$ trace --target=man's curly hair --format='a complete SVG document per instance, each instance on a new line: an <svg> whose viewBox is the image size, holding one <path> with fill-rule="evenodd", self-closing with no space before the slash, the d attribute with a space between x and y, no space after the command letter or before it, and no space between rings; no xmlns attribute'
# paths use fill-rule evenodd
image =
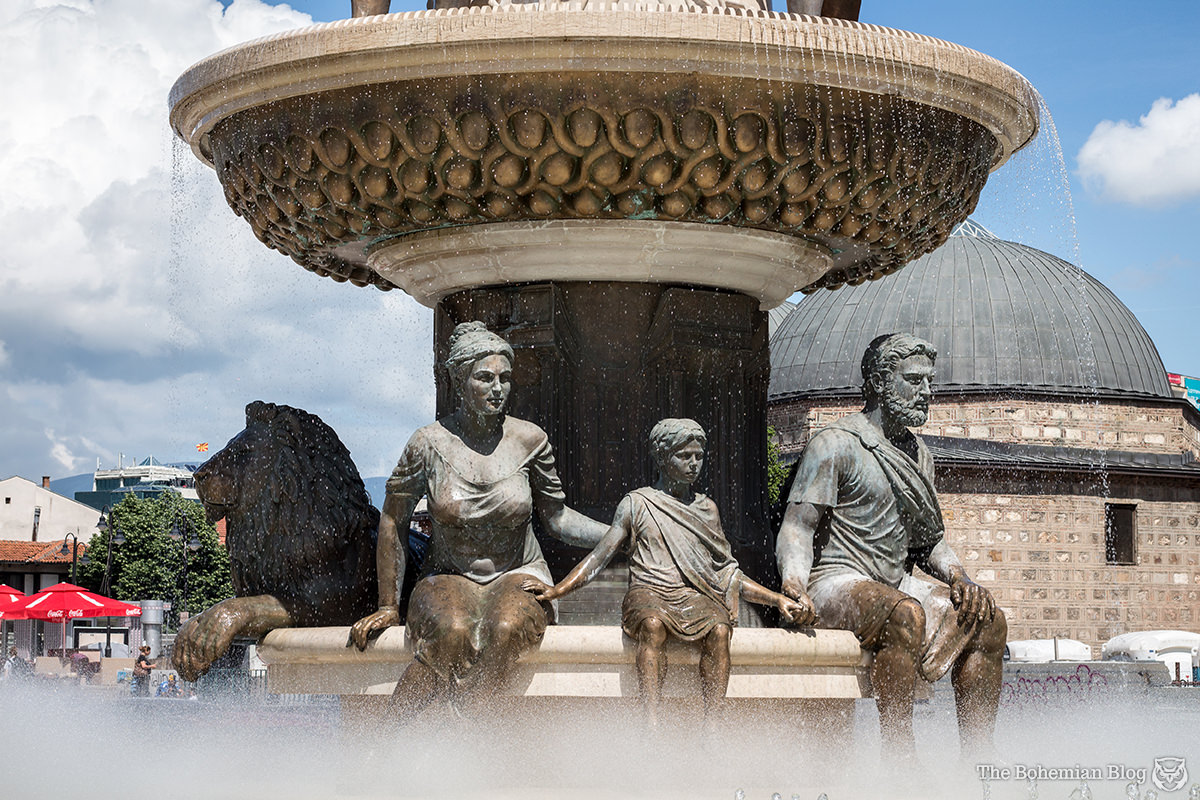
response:
<svg viewBox="0 0 1200 800"><path fill-rule="evenodd" d="M863 398L868 406L876 405L881 398L879 391L885 380L896 368L900 361L914 355L925 355L932 362L936 361L937 351L930 343L912 334L906 333L891 333L878 336L871 341L864 353L861 364Z"/></svg>

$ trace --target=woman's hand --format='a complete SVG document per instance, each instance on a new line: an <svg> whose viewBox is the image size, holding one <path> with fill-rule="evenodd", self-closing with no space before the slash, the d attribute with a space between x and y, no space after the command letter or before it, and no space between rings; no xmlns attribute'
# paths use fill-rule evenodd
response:
<svg viewBox="0 0 1200 800"><path fill-rule="evenodd" d="M365 650L368 642L372 635L382 631L389 627L400 624L399 610L397 606L382 606L378 610L354 623L350 632L350 643L354 644L360 650Z"/></svg>
<svg viewBox="0 0 1200 800"><path fill-rule="evenodd" d="M530 576L525 578L521 585L521 589L534 595L534 597L543 602L554 600L562 596L562 592L558 591L557 586L552 587L546 584L538 578Z"/></svg>
<svg viewBox="0 0 1200 800"><path fill-rule="evenodd" d="M800 596L794 599L781 595L777 603L777 607L783 617L791 624L803 626L810 626L816 623L817 617L811 601L807 594L801 591Z"/></svg>

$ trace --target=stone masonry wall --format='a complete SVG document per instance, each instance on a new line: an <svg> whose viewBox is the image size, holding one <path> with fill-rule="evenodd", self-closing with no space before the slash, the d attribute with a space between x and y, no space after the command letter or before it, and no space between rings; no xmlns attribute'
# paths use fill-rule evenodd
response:
<svg viewBox="0 0 1200 800"><path fill-rule="evenodd" d="M1078 639L1091 646L1098 659L1102 643L1124 632L1155 629L1200 630L1200 487L1183 484L1150 486L1141 481L1113 478L1107 501L1137 504L1136 565L1106 564L1104 524L1105 497L1087 486L1073 486L1051 480L1038 487L1005 480L1003 476L978 472L973 475L948 475L938 481L948 540L974 579L992 591L1009 619L1009 640L1058 637Z"/></svg>
<svg viewBox="0 0 1200 800"><path fill-rule="evenodd" d="M1108 400L1084 403L1065 400L1040 399L970 398L964 397L939 399L935 397L928 423L917 431L928 435L990 440L1000 442L1168 453L1191 452L1200 458L1200 428L1190 423L1182 405L1151 406L1141 402ZM769 407L768 418L785 453L799 452L812 432L840 417L861 409L861 403L844 400L795 400L774 403Z"/></svg>

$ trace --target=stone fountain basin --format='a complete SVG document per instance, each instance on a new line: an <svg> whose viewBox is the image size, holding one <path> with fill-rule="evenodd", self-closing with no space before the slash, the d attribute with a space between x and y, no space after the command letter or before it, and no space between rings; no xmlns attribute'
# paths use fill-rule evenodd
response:
<svg viewBox="0 0 1200 800"><path fill-rule="evenodd" d="M614 279L688 283L749 292L769 308L792 292L879 277L939 245L974 208L987 176L1036 135L1036 93L1021 75L994 59L950 42L860 23L766 12L676 11L563 3L411 12L318 25L234 47L202 61L183 75L171 91L171 124L199 157L215 168L231 208L248 221L259 239L321 275L386 289L401 286L430 306L455 291L485 283L595 279L583 259L537 259L514 272L496 271L456 282L451 268L431 282L417 267L448 233L516 239L547 224L561 227L558 243L608 220L620 220L640 252L671 249L661 238L687 239L691 230L740 229L766 257L769 277L743 275L753 265L699 266L691 255L656 268L654 259ZM452 238L432 251L452 252L463 244Z"/></svg>
<svg viewBox="0 0 1200 800"><path fill-rule="evenodd" d="M855 699L869 695L869 685L863 670L864 656L854 635L848 631L822 630L795 631L763 628L736 628L731 641L731 677L727 697L777 699ZM362 652L347 646L349 629L344 627L275 629L259 643L259 655L268 665L268 689L274 693L309 693L351 695L391 695L399 676L413 659L403 625L387 629ZM589 697L632 698L636 696L635 643L614 626L557 626L549 627L540 646L523 654L508 686L496 687L497 693L527 697ZM671 640L665 648L669 665L664 691L667 697L699 697L698 648Z"/></svg>

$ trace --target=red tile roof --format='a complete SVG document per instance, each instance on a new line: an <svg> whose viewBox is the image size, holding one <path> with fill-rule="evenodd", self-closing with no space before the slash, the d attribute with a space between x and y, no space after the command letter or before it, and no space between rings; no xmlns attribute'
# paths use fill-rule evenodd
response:
<svg viewBox="0 0 1200 800"><path fill-rule="evenodd" d="M73 547L69 545L67 555L61 555L62 541L41 542L7 541L0 540L0 562L17 563L71 563L73 555ZM80 543L79 554L81 558L87 547L86 543Z"/></svg>

